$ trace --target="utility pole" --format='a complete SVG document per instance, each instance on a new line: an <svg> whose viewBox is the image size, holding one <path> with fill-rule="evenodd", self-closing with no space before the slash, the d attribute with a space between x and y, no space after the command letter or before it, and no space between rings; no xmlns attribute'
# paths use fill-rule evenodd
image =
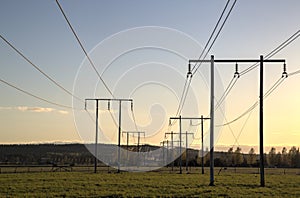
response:
<svg viewBox="0 0 300 198"><path fill-rule="evenodd" d="M181 115L178 117L170 117L170 120L175 119L179 119L179 143L180 141L179 154L180 154L179 159L180 163L179 161L180 165L180 174L182 174L182 130L181 119L182 121Z"/></svg>
<svg viewBox="0 0 300 198"><path fill-rule="evenodd" d="M97 161L98 161L97 157L97 153L98 139L98 113L99 99L86 99L85 102L85 111L87 108L87 100L95 100L96 104L96 127L95 142L95 149L94 164L94 173L97 173Z"/></svg>
<svg viewBox="0 0 300 198"><path fill-rule="evenodd" d="M264 66L263 62L264 64L263 56L260 56L260 64L259 73L260 77L259 82L260 80L259 97L259 137L260 145L263 145L263 86ZM260 146L260 176L261 174L260 181L262 187L266 186L265 185L264 170L264 150L263 146Z"/></svg>
<svg viewBox="0 0 300 198"><path fill-rule="evenodd" d="M144 134L144 138L145 136L145 132L139 131L125 131L122 133L126 133L127 135L127 145L126 143L127 147L126 145L127 151L126 150L127 154L127 161L129 161L128 157L129 143L129 134L135 135L133 134L138 134L138 141L137 145L138 159L138 161L140 157L139 153L140 155L140 135L143 134ZM136 162L139 163L139 162L140 161Z"/></svg>
<svg viewBox="0 0 300 198"><path fill-rule="evenodd" d="M140 134L143 134L145 138L145 132L139 131L123 131L123 133L124 133L128 136L126 137L127 139L127 145L126 143L127 147L126 145L127 149L127 159L128 157L129 139L129 134L135 135L133 134L138 134L138 140L137 147L137 151L140 152Z"/></svg>
<svg viewBox="0 0 300 198"><path fill-rule="evenodd" d="M186 172L188 172L188 135L194 135L194 133L188 133L187 130L185 134L186 138Z"/></svg>
<svg viewBox="0 0 300 198"><path fill-rule="evenodd" d="M210 115L211 119L210 124L210 149L211 147L210 154L210 182L209 186L214 186L214 112L215 114L214 107L214 56L211 56L211 84L210 109Z"/></svg>
<svg viewBox="0 0 300 198"><path fill-rule="evenodd" d="M96 133L95 150L95 157L98 155L96 155L98 140L98 101L107 101L108 103L108 110L110 110L110 102L113 101L118 101L119 103L119 118L118 135L118 171L116 172L120 173L120 152L121 144L120 146L121 140L121 114L121 108L122 102L131 102L131 109L133 112L133 100L131 99L118 99L112 98L114 99L100 98L96 98L92 99L85 99L85 110L87 106L86 102L89 100L95 100L96 102ZM97 166L97 162L96 162L95 163L95 167ZM95 170L94 172L96 172L96 167ZM96 158L95 160L96 161Z"/></svg>
<svg viewBox="0 0 300 198"><path fill-rule="evenodd" d="M204 119L203 115L200 117L181 117L181 120L201 120L201 135L202 151L202 174L204 174L204 166L203 168L204 164L203 166L204 162L203 164L204 158L204 154L203 139L203 121L206 120L211 119L206 117ZM172 119L176 119L178 118L174 118Z"/></svg>
<svg viewBox="0 0 300 198"><path fill-rule="evenodd" d="M201 153L202 151L201 156L202 154L201 158L202 172L203 175L204 173L204 140L203 142L204 138L204 134L203 136L204 130L204 120L207 119L211 119L209 118L204 118L202 114L201 117Z"/></svg>
<svg viewBox="0 0 300 198"><path fill-rule="evenodd" d="M211 82L210 115L211 119L210 126L210 148L211 146L210 155L210 186L214 186L214 156L213 158L214 150L214 63L252 63L260 63L259 78L260 76L259 95L259 135L260 139L259 143L260 151L260 184L263 188L265 186L264 173L264 166L263 131L263 70L264 62L280 63L284 63L284 69L283 76L286 76L285 65L285 59L264 59L263 56L260 56L260 59L225 59L215 60L212 54L210 60L198 60L200 59L193 60L189 60L188 74L192 73L191 72L190 67L190 63L199 63L197 62L206 63L211 63Z"/></svg>
<svg viewBox="0 0 300 198"><path fill-rule="evenodd" d="M160 145L162 145L163 151L163 163L166 164L164 163L168 162L169 156L168 152L169 148L169 141L167 140L160 142ZM166 147L167 147L166 150L166 157L165 155L165 142L167 146Z"/></svg>
<svg viewBox="0 0 300 198"><path fill-rule="evenodd" d="M167 146L167 151L166 156L167 154L166 161L168 164L169 154L169 140L166 140ZM167 165L167 167L168 167L168 166Z"/></svg>
<svg viewBox="0 0 300 198"><path fill-rule="evenodd" d="M171 136L171 143L172 157L172 172L174 169L174 160L175 162L174 155L174 143L176 142L180 143L180 147L181 146L181 142L179 141L174 141L174 136L173 138L174 133L175 135L180 135L180 133L175 133L172 131L171 132L167 132L165 133L165 137L170 134ZM181 152L180 155L181 157ZM181 161L181 158L180 159Z"/></svg>
<svg viewBox="0 0 300 198"><path fill-rule="evenodd" d="M174 133L173 131L169 132L166 132L165 135L166 138L166 135L170 134L171 136L171 143L172 157L172 172L174 169L174 149L173 151L174 147L174 141L173 137ZM175 134L177 134L176 132Z"/></svg>
<svg viewBox="0 0 300 198"><path fill-rule="evenodd" d="M164 147L165 141L163 141L159 143L161 144L159 145L162 145L162 150L163 154L162 152L163 156L163 160L162 160L164 165L165 161L165 145Z"/></svg>
<svg viewBox="0 0 300 198"><path fill-rule="evenodd" d="M173 139L173 144L176 143L180 143L180 141L179 140L175 141ZM173 160L172 165L172 170L173 172L174 165L174 161L176 160ZM174 159L174 154L173 157ZM178 132L177 134L179 134ZM175 133L174 132L174 134L175 134Z"/></svg>

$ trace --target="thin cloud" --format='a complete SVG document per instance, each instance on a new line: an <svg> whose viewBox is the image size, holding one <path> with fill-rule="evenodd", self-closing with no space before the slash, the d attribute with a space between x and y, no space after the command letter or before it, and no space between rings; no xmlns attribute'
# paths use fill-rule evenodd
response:
<svg viewBox="0 0 300 198"><path fill-rule="evenodd" d="M10 107L0 107L0 110L12 110L14 108Z"/></svg>
<svg viewBox="0 0 300 198"><path fill-rule="evenodd" d="M24 106L20 106L15 108L20 111L26 111L40 113L47 112L45 113L49 112L52 112L56 110L52 108L36 107L30 107Z"/></svg>
<svg viewBox="0 0 300 198"><path fill-rule="evenodd" d="M60 110L56 111L61 114L65 114L65 115L70 113L68 111Z"/></svg>
<svg viewBox="0 0 300 198"><path fill-rule="evenodd" d="M57 113L65 115L70 113L68 111L53 109L55 108L39 107L34 107L22 106L18 106L16 107L0 107L0 110L15 110L23 112L27 112L40 113Z"/></svg>

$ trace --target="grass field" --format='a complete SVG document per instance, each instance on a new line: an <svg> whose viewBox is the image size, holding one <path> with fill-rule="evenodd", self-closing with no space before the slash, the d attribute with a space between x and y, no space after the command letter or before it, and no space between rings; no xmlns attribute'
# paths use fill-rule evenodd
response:
<svg viewBox="0 0 300 198"><path fill-rule="evenodd" d="M96 174L84 172L42 172L40 173L20 173L0 174L0 197L91 197L108 196L112 197L125 196L133 197L140 196L147 197L162 196L166 197L170 196L183 197L183 196L212 197L300 197L300 175L267 174L265 178L266 180L266 187L259 187L259 175L251 173L243 174L244 173L223 172L219 175L215 174L215 187L208 186L209 180L209 176L208 171L204 176L198 173L184 174L181 175L176 173L162 172L132 173L123 172L119 174L113 173L98 173Z"/></svg>

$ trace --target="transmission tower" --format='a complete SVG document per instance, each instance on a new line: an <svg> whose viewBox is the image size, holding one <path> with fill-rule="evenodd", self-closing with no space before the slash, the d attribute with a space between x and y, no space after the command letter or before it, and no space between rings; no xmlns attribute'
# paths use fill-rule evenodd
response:
<svg viewBox="0 0 300 198"><path fill-rule="evenodd" d="M127 134L126 135L126 142L127 140L126 144L127 152L126 150L127 154L127 161L129 161L128 150L129 152L129 135L131 134L135 135L133 134L137 134L138 136L137 150L138 154L138 158L139 160L140 148L140 135L143 134L145 138L145 132L139 131L124 131L123 133Z"/></svg>
<svg viewBox="0 0 300 198"><path fill-rule="evenodd" d="M214 71L214 63L251 63L260 63L259 76L259 103L259 134L260 140L259 138L260 156L260 184L263 188L265 186L264 171L264 165L263 132L263 87L264 65L265 62L274 63L284 63L284 70L283 75L287 76L286 70L285 59L266 59L261 55L259 59L225 59L215 60L212 54L210 60L202 60L198 59L194 60L189 60L188 69L188 74L192 74L190 64L192 63L196 63L200 62L211 63L211 71L210 69L211 76L210 105L210 115L211 119L210 126L210 149L211 147L210 154L210 186L214 186L214 109Z"/></svg>
<svg viewBox="0 0 300 198"><path fill-rule="evenodd" d="M97 168L97 154L98 136L98 107L99 101L107 101L108 103L108 110L110 110L110 103L111 101L115 101L119 102L119 117L118 136L118 171L116 172L120 173L120 152L121 144L120 146L121 138L121 120L122 122L121 113L121 108L122 102L131 102L131 109L133 112L133 100L131 99L118 99L112 98L114 99L100 98L95 98L91 99L87 98L89 99L85 99L85 110L87 107L87 101L91 100L96 101L96 125L95 150L95 156L94 171L96 174Z"/></svg>

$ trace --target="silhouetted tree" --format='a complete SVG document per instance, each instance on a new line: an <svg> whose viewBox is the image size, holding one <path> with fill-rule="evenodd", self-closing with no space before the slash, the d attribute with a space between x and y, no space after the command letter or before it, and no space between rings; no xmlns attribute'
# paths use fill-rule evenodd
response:
<svg viewBox="0 0 300 198"><path fill-rule="evenodd" d="M289 165L289 160L287 151L286 147L283 147L281 155L282 156L281 160L282 158L282 167L288 167Z"/></svg>
<svg viewBox="0 0 300 198"><path fill-rule="evenodd" d="M298 163L299 159L297 159L299 155L299 147L297 151L297 149L294 145L289 151L288 155L289 157L290 167L296 168Z"/></svg>
<svg viewBox="0 0 300 198"><path fill-rule="evenodd" d="M270 151L269 150L268 158L268 162L269 166L273 167L277 166L276 153L276 148L272 147Z"/></svg>
<svg viewBox="0 0 300 198"><path fill-rule="evenodd" d="M282 167L282 156L280 152L279 151L276 155L276 162L278 167Z"/></svg>
<svg viewBox="0 0 300 198"><path fill-rule="evenodd" d="M257 158L256 160L256 156L254 148L251 148L248 153L247 164L251 166L253 166L256 162Z"/></svg>
<svg viewBox="0 0 300 198"><path fill-rule="evenodd" d="M233 166L234 162L233 147L232 147L230 148L229 148L226 155L227 155L226 160L226 162L225 162L227 166Z"/></svg>
<svg viewBox="0 0 300 198"><path fill-rule="evenodd" d="M235 166L239 166L243 163L244 159L243 161L243 156L241 152L241 148L240 147L236 147L238 148L234 151L234 162Z"/></svg>

